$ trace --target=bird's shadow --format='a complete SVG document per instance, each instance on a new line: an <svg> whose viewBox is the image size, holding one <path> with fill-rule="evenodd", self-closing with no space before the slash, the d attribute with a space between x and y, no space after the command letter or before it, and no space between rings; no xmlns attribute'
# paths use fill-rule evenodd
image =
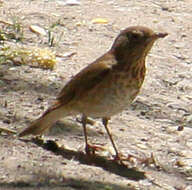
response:
<svg viewBox="0 0 192 190"><path fill-rule="evenodd" d="M133 190L133 188L132 187L124 186L118 184L101 182L96 181L82 180L84 179L65 178L65 182L51 183L47 181L44 181L35 185L27 182L17 181L19 182L0 182L0 187L4 189L16 190L17 189L42 189L40 190L47 189L59 189L57 190L64 189L71 189L76 190L74 189L83 190L83 189L90 190L110 190L114 189L123 190ZM40 172L39 175L36 175L40 178L42 178L42 176ZM48 177L45 173L43 176L49 179L49 175Z"/></svg>
<svg viewBox="0 0 192 190"><path fill-rule="evenodd" d="M59 155L66 159L70 160L73 159L77 160L82 164L89 165L93 165L104 169L105 170L115 174L126 178L129 179L137 181L146 178L145 173L146 172L140 171L135 170L137 169L130 168L125 164L121 162L113 160L109 160L105 157L100 156L95 154L93 155L89 155L89 156L84 153L80 151L76 151L68 149L64 147L59 147L56 142L52 140L48 140L46 141L40 138L33 138L29 140L23 139L19 139L25 142L32 142L46 150L50 151L57 155Z"/></svg>

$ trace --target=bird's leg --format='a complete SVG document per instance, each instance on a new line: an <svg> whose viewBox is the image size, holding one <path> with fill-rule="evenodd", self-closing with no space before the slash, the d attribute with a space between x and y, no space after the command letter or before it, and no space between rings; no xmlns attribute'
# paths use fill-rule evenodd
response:
<svg viewBox="0 0 192 190"><path fill-rule="evenodd" d="M128 157L125 157L119 153L115 144L112 138L112 136L107 126L108 124L108 120L111 118L102 118L102 122L105 127L106 130L112 144L115 151L115 155L116 154L114 158L114 160L119 161L120 161L121 164L123 160L124 161L131 161L131 158L135 158L137 159L139 158L132 155L128 155ZM138 159L142 161L142 163L143 163L147 162L144 160Z"/></svg>
<svg viewBox="0 0 192 190"><path fill-rule="evenodd" d="M82 122L84 135L85 141L85 150L86 154L90 154L90 152L88 142L87 133L86 126L87 122L87 118L84 114L82 117Z"/></svg>
<svg viewBox="0 0 192 190"><path fill-rule="evenodd" d="M82 117L81 123L82 122L84 134L85 142L85 151L87 155L92 155L90 154L94 155L95 153L95 151L102 150L103 150L103 148L97 145L92 145L88 143L87 133L86 126L87 122L87 118L84 114Z"/></svg>
<svg viewBox="0 0 192 190"><path fill-rule="evenodd" d="M120 159L118 151L114 142L112 138L112 136L107 126L108 124L108 120L111 118L102 118L102 122L106 130L112 144L116 154L115 156L115 160L119 160Z"/></svg>

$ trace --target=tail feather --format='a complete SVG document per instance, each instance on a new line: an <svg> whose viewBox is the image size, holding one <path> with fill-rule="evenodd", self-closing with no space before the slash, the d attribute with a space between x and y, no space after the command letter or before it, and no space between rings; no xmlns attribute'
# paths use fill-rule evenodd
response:
<svg viewBox="0 0 192 190"><path fill-rule="evenodd" d="M45 123L44 122L44 117L42 117L36 120L28 127L22 131L20 132L18 136L21 137L29 135L40 135L51 127L51 124Z"/></svg>
<svg viewBox="0 0 192 190"><path fill-rule="evenodd" d="M67 113L62 107L55 104L46 111L40 118L36 120L28 127L19 133L18 136L21 137L29 135L40 135L51 127L53 123L54 123L59 119L68 115Z"/></svg>

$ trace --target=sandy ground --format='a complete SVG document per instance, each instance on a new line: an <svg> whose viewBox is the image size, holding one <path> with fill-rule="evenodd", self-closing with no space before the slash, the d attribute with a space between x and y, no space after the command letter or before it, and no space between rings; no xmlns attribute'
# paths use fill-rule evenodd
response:
<svg viewBox="0 0 192 190"><path fill-rule="evenodd" d="M109 49L114 39L121 29L134 25L144 25L161 32L168 32L169 36L157 42L147 59L147 66L148 70L145 81L140 94L132 106L120 114L113 117L109 125L119 149L124 155L132 154L139 159L131 159L123 165L114 162L109 159L109 152L113 149L99 119L92 125L88 125L90 142L102 144L107 150L99 153L93 158L89 159L84 155L84 139L81 125L73 118L66 118L58 122L46 137L42 140L20 140L12 136L0 135L0 189L34 189L73 190L77 189L88 190L125 190L129 189L156 190L164 189L169 190L192 190L192 142L191 138L192 88L191 60L192 28L191 24L192 16L192 2L188 0L172 0L168 1L142 0L135 1L119 0L81 0L79 5L63 5L62 1L18 0L2 1L0 16L0 20L7 21L17 18L20 22L24 31L22 44L41 47L48 47L48 35L39 36L28 29L31 24L47 29L54 25L52 31L55 41L53 49L58 55L58 62L53 71L27 66L19 66L12 64L0 64L0 126L19 131L28 126L31 121L39 116L47 107L67 81L82 68L93 61ZM104 18L108 20L108 24L94 24L90 21L96 18ZM72 57L65 58L65 53L75 53ZM177 127L185 127L180 132Z"/></svg>

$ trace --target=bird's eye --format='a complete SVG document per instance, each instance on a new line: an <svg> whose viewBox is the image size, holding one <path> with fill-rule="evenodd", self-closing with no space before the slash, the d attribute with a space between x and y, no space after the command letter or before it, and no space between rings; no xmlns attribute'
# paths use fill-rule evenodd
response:
<svg viewBox="0 0 192 190"><path fill-rule="evenodd" d="M140 34L135 32L133 33L127 33L127 38L129 39L136 40L140 38Z"/></svg>
<svg viewBox="0 0 192 190"><path fill-rule="evenodd" d="M136 33L133 33L132 36L133 39L138 39L139 37L140 36Z"/></svg>
<svg viewBox="0 0 192 190"><path fill-rule="evenodd" d="M143 32L139 31L134 31L131 33L131 37L133 40L137 40L143 38L141 37L145 37L144 36Z"/></svg>

